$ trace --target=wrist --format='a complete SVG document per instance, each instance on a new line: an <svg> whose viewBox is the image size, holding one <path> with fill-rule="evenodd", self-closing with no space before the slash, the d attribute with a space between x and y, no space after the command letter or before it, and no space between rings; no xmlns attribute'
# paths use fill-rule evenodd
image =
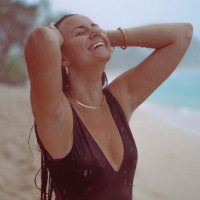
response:
<svg viewBox="0 0 200 200"><path fill-rule="evenodd" d="M128 44L127 43L127 35L125 31L125 30L120 27L117 29L121 34L122 36L124 41L123 42L124 44L120 46L122 49L126 49Z"/></svg>
<svg viewBox="0 0 200 200"><path fill-rule="evenodd" d="M110 42L111 46L116 47L121 47L122 49L126 49L128 45L128 40L127 35L125 30L121 28L116 29L118 30L107 31L107 35Z"/></svg>

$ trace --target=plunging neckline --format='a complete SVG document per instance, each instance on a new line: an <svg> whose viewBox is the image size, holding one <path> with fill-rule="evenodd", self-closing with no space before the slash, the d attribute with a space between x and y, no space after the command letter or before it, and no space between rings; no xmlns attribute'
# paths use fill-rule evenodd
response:
<svg viewBox="0 0 200 200"><path fill-rule="evenodd" d="M87 134L90 138L95 144L95 145L100 153L104 159L105 161L111 169L113 172L118 173L120 172L123 166L125 157L125 144L124 139L122 135L123 135L114 115L111 111L111 107L109 103L105 97L105 99L107 104L109 108L109 110L111 114L114 121L114 123L120 135L120 136L122 143L123 155L122 160L119 166L118 170L115 170L115 169L111 163L105 155L103 151L100 146L90 132L83 121L79 116L76 111L73 107L72 105L72 107L81 124L84 128L86 130ZM105 96L106 98L106 95Z"/></svg>

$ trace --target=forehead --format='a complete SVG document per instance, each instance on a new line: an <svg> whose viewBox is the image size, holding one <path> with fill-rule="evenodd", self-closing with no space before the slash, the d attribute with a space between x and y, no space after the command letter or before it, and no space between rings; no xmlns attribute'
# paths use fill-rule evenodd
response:
<svg viewBox="0 0 200 200"><path fill-rule="evenodd" d="M72 16L64 20L60 25L59 29L62 31L68 31L72 30L76 27L81 26L87 26L95 23L92 20L85 16L79 15L75 15L73 16Z"/></svg>

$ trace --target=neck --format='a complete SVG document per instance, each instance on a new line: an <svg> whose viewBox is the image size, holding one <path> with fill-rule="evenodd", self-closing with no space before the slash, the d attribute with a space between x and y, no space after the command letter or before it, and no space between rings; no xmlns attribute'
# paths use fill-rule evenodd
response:
<svg viewBox="0 0 200 200"><path fill-rule="evenodd" d="M78 66L74 65L70 68L68 76L69 78L70 86L67 93L67 96L86 105L93 106L99 106L101 103L103 94L102 93L102 75L105 68L105 67L106 66L101 63L95 64L97 65L90 65Z"/></svg>
<svg viewBox="0 0 200 200"><path fill-rule="evenodd" d="M95 106L87 105L75 99L71 98L73 102L84 108L89 109L95 110L100 109L102 108L104 100L104 96L102 96L101 104L97 106Z"/></svg>
<svg viewBox="0 0 200 200"><path fill-rule="evenodd" d="M103 96L102 91L102 81L100 80L96 81L82 80L78 79L80 80L73 80L73 82L70 82L70 87L67 93L67 96L72 99L82 103L83 104L93 107L98 107L101 105Z"/></svg>

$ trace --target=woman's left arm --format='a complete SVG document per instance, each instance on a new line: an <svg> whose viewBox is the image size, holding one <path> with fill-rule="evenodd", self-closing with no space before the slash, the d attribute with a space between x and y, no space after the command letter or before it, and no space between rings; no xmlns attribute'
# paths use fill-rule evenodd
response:
<svg viewBox="0 0 200 200"><path fill-rule="evenodd" d="M135 67L131 69L124 73L112 82L109 86L109 88L113 94L118 100L123 108L128 119L129 118L133 110L137 108L164 80L170 75L179 63L184 55L192 38L193 28L190 23L169 23L167 24L161 24L149 25L140 27L124 29L125 33L124 36L121 30L113 31L109 31L108 36L112 47L113 46L122 46L126 45L125 38L125 34L127 41L127 46L133 46L150 48L154 48L156 50L151 54L143 61Z"/></svg>

